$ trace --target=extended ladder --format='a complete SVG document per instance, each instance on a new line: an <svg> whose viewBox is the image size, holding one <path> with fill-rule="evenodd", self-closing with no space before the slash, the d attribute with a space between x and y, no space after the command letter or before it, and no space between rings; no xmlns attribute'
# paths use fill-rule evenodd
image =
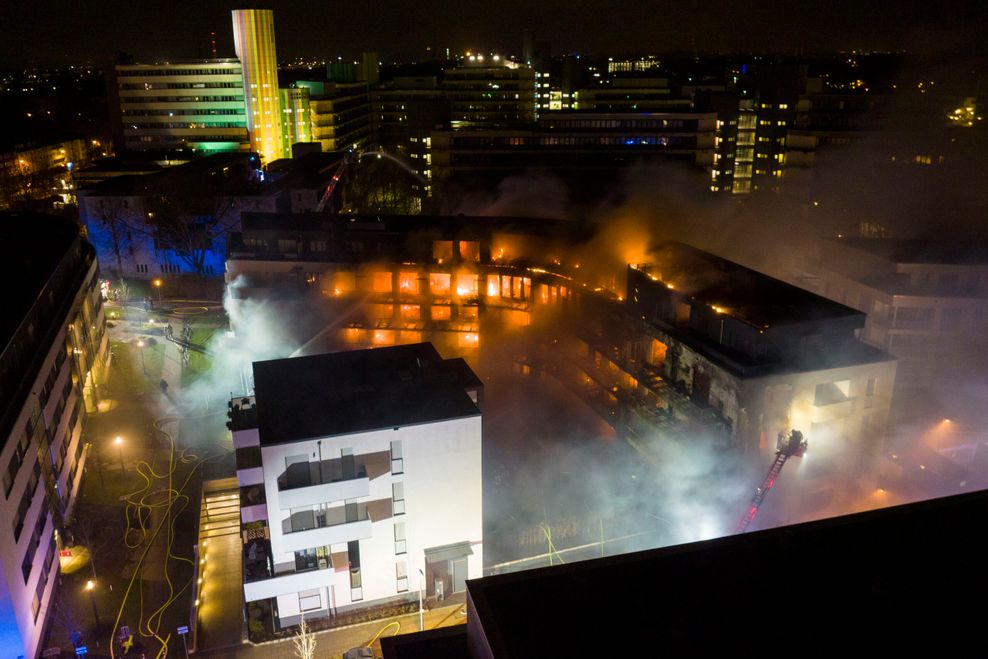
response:
<svg viewBox="0 0 988 659"><path fill-rule="evenodd" d="M772 464L761 484L756 490L745 513L735 528L734 534L744 533L754 519L767 493L774 485L786 461L792 456L801 457L806 450L807 444L801 432L793 430L787 438L780 434L777 445L778 449Z"/></svg>

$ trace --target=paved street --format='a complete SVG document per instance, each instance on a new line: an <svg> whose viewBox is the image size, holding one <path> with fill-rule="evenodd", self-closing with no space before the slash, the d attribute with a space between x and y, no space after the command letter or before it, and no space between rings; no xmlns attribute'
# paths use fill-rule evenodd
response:
<svg viewBox="0 0 988 659"><path fill-rule="evenodd" d="M199 541L200 555L206 562L200 566L199 605L195 645L199 653L240 646L244 639L243 617L242 554L239 496L236 477L210 482L203 487L212 490L204 492L201 510Z"/></svg>
<svg viewBox="0 0 988 659"><path fill-rule="evenodd" d="M322 659L339 658L348 649L368 645L379 633L383 636L395 634L399 628L393 623L399 623L402 634L418 630L419 618L417 613L389 619L370 622L341 629L317 633L316 656ZM220 650L213 652L196 653L201 656L219 659L223 658L240 659L297 659L291 640L286 639L255 646L245 644L242 648ZM431 629L466 623L465 606L460 595L457 599L447 600L448 605L434 608L424 612L424 628ZM378 657L380 655L380 644L376 641L373 646Z"/></svg>

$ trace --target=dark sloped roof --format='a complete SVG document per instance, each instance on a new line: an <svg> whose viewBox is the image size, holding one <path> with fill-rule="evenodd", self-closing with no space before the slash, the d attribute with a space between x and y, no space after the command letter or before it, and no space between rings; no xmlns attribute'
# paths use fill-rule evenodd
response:
<svg viewBox="0 0 988 659"><path fill-rule="evenodd" d="M66 218L35 213L0 212L0 270L4 281L10 283L5 292L5 310L0 316L0 350L5 348L43 290L56 268L79 235L79 226Z"/></svg>
<svg viewBox="0 0 988 659"><path fill-rule="evenodd" d="M479 409L466 393L466 388L477 386L479 382L462 360L444 361L430 343L421 343L385 348L342 352L254 363L255 395L258 408L258 425L261 444L270 444L431 422L446 419L480 415Z"/></svg>
<svg viewBox="0 0 988 659"><path fill-rule="evenodd" d="M682 243L669 242L659 245L655 251L655 273L650 263L649 272L700 302L725 309L726 314L758 327L765 327L862 315L856 310L715 255Z"/></svg>

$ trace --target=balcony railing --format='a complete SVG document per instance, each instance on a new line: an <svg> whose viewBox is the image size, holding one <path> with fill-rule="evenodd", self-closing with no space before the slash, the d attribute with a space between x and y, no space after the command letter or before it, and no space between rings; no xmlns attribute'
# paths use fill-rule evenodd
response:
<svg viewBox="0 0 988 659"><path fill-rule="evenodd" d="M369 520L367 505L363 503L353 503L327 509L322 511L309 511L294 514L282 521L282 532L288 534L314 529L330 527Z"/></svg>
<svg viewBox="0 0 988 659"><path fill-rule="evenodd" d="M364 463L357 463L352 455L339 458L295 463L289 466L278 478L278 490L283 491L360 478L366 478L367 472Z"/></svg>

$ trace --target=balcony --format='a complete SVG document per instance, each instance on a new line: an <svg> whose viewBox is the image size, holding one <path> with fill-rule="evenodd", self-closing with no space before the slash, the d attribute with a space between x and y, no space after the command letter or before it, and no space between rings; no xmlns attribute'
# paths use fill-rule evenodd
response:
<svg viewBox="0 0 988 659"><path fill-rule="evenodd" d="M291 465L278 478L278 505L282 510L363 497L369 495L369 480L366 467L363 463L357 464L353 456L345 456L341 458L297 463Z"/></svg>
<svg viewBox="0 0 988 659"><path fill-rule="evenodd" d="M849 396L850 390L850 380L843 380L817 385L812 413L812 422L817 423L829 421L845 417L851 414L854 408L854 399Z"/></svg>
<svg viewBox="0 0 988 659"><path fill-rule="evenodd" d="M263 485L254 485L240 488L240 501L241 519L243 523L265 520L267 519L267 510L265 492Z"/></svg>
<svg viewBox="0 0 988 659"><path fill-rule="evenodd" d="M319 512L308 511L297 513L282 521L282 530L283 534L281 552L298 551L312 547L325 546L371 537L371 521L365 504L348 504Z"/></svg>
<svg viewBox="0 0 988 659"><path fill-rule="evenodd" d="M327 568L297 572L289 572L275 575L269 578L244 583L244 599L248 602L266 599L321 587L330 587L333 583L335 572L332 568Z"/></svg>

